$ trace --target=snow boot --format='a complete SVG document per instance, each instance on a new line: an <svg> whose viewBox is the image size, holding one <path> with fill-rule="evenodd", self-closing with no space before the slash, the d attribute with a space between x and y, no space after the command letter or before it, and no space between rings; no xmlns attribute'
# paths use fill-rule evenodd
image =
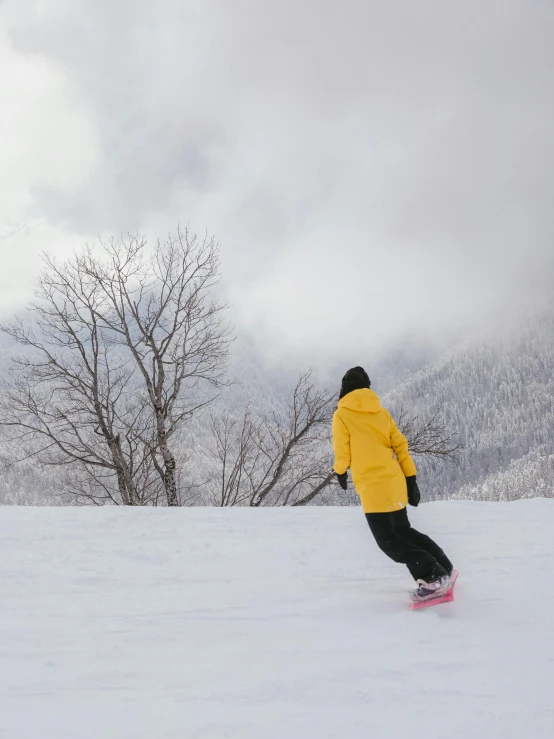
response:
<svg viewBox="0 0 554 739"><path fill-rule="evenodd" d="M447 591L451 583L451 578L448 574L439 579L429 583L423 580L418 580L418 588L410 592L411 597L414 602L420 602L443 596Z"/></svg>

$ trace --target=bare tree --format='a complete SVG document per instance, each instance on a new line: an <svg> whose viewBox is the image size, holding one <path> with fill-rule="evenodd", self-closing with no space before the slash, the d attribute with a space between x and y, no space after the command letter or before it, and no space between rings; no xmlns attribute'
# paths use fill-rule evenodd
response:
<svg viewBox="0 0 554 739"><path fill-rule="evenodd" d="M103 299L98 287L81 273L75 262L58 267L51 261L49 267L40 277L36 294L38 301L30 307L35 317L34 326L28 327L19 319L1 329L27 351L13 359L12 376L4 389L0 419L1 424L12 431L11 439L21 448L21 460L33 455L41 464L65 466L78 465L84 474L84 487L95 492L93 497L134 505L145 503L146 486L137 487L137 479L142 476L144 460L137 459L136 441L132 430L133 410L126 401L133 370L109 342L97 317ZM114 490L114 477L118 483Z"/></svg>
<svg viewBox="0 0 554 739"><path fill-rule="evenodd" d="M134 236L113 240L97 249L89 248L61 265L47 255L32 310L35 316L34 328L17 321L2 329L32 354L15 359L13 379L6 389L0 423L15 430L21 442L33 441L39 460L48 464L77 466L82 477L77 476L75 493L114 500L112 478L117 477L119 500L128 506L158 502L161 484L167 505L179 505L177 456L170 443L188 419L211 398L198 392L202 385L218 386L223 380L231 332L222 317L223 306L209 296L218 279L218 247L213 238L193 236L180 230L164 242L158 241L150 254L144 236Z"/></svg>
<svg viewBox="0 0 554 739"><path fill-rule="evenodd" d="M178 229L175 237L169 237L165 243L158 242L150 259L145 258L145 241L141 236L105 245L109 263L98 262L88 249L81 262L83 271L98 283L109 308L100 315L101 323L113 332L115 342L124 345L131 355L142 381L154 426L154 443L147 437L141 437L146 444L150 444L153 463L163 483L168 506L178 505L176 478L176 459L169 442L182 424L208 401L198 402L194 389L203 380L215 387L222 382L227 361L230 333L221 315L225 306L210 298L210 292L219 279L218 247L214 239L205 236L202 240Z"/></svg>
<svg viewBox="0 0 554 739"><path fill-rule="evenodd" d="M300 376L293 391L290 404L283 417L274 412L255 419L248 408L240 419L234 419L229 412L218 418L212 417L212 426L214 443L209 455L215 470L211 485L210 503L223 506L237 505L262 506L303 506L315 498L332 480L330 469L331 459L328 447L329 435L329 424L334 408L335 395L317 388L311 378L311 371Z"/></svg>

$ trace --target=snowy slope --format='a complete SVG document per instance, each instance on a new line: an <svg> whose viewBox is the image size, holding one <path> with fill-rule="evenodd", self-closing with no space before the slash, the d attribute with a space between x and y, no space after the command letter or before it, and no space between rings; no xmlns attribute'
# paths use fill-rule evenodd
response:
<svg viewBox="0 0 554 739"><path fill-rule="evenodd" d="M0 576L2 599L0 622L0 736L5 739L363 739L553 738L554 734L554 591L554 501L536 499L512 503L440 502L411 511L412 522L438 539L461 570L455 603L417 612L407 610L405 569L388 561L375 547L359 509L227 509L3 508L0 512Z"/></svg>

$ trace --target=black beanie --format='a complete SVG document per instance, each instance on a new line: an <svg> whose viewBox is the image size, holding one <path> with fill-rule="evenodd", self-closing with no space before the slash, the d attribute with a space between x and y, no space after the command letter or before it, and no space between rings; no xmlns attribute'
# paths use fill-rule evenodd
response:
<svg viewBox="0 0 554 739"><path fill-rule="evenodd" d="M370 388L371 383L367 374L363 368L358 366L348 370L342 379L342 381L339 399L344 397L347 394L357 389Z"/></svg>

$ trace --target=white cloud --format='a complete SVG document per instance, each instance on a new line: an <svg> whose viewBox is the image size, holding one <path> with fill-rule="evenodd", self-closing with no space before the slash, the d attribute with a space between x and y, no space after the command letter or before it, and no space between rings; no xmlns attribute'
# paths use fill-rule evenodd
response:
<svg viewBox="0 0 554 739"><path fill-rule="evenodd" d="M13 97L22 104L21 123L12 123L8 137L25 162L9 207L54 229L63 224L64 240L83 243L83 234L146 229L154 236L179 222L215 232L222 242L223 267L239 330L255 332L274 348L288 345L314 352L355 344L363 335L373 348L403 337L469 331L488 318L532 301L554 278L554 143L551 132L554 121L554 6L547 2L408 0L283 1L163 0L158 3L99 0L54 0L40 4L9 0L2 6L16 63L38 65L42 71L23 75L35 93ZM19 248L35 253L34 237ZM68 142L56 168L59 141ZM48 82L33 87L41 74Z"/></svg>
<svg viewBox="0 0 554 739"><path fill-rule="evenodd" d="M20 53L14 49L6 33L0 29L0 98L2 102L2 115L0 119L0 139L3 145L0 160L0 196L2 220L0 224L0 251L3 267L0 273L0 311L13 307L26 299L39 266L39 252L46 250L66 253L76 240L61 224L49 222L41 201L42 191L54 192L62 197L83 186L92 175L99 160L99 144L93 127L85 114L61 64L40 56Z"/></svg>

